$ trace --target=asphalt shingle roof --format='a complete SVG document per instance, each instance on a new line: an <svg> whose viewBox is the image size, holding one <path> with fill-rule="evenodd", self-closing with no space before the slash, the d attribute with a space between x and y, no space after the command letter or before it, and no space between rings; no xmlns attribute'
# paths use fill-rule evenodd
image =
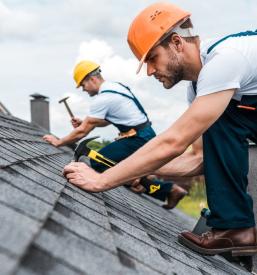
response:
<svg viewBox="0 0 257 275"><path fill-rule="evenodd" d="M197 275L220 274L250 274L220 257L204 257L191 251L180 245L177 241L177 234L184 229L192 229L195 221L177 210L169 211L161 208L157 202L144 196L139 196L122 187L104 193L90 194L68 183L62 175L62 167L72 159L73 154L72 150L66 147L57 149L40 139L45 131L37 126L22 120L6 115L0 115L0 249L0 263L1 275L14 274L22 275L43 274L63 275L84 274L187 274Z"/></svg>

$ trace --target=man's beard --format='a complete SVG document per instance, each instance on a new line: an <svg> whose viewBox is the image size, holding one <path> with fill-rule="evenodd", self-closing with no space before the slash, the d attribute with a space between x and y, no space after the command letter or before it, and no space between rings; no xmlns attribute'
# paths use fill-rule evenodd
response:
<svg viewBox="0 0 257 275"><path fill-rule="evenodd" d="M169 89L175 85L182 80L183 80L184 75L184 71L182 66L179 64L175 69L173 64L173 66L170 65L172 64L168 64L167 67L167 71L169 72L173 72L168 75L167 74L168 81L165 81L163 84L163 86L167 89Z"/></svg>
<svg viewBox="0 0 257 275"><path fill-rule="evenodd" d="M184 79L184 69L180 62L179 62L178 58L174 53L170 53L169 63L167 64L165 73L161 76L166 79L165 80L163 83L164 88L169 89L171 88L179 82Z"/></svg>

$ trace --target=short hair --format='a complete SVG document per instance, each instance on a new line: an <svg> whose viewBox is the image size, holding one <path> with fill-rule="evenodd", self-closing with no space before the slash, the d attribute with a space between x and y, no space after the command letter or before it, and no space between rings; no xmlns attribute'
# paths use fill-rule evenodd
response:
<svg viewBox="0 0 257 275"><path fill-rule="evenodd" d="M90 77L95 76L100 79L102 78L101 71L100 67L98 67L98 68L89 73L85 78L87 81Z"/></svg>

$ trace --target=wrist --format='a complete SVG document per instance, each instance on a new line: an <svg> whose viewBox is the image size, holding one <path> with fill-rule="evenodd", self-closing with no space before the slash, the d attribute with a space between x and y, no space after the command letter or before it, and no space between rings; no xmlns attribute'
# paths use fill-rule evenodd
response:
<svg viewBox="0 0 257 275"><path fill-rule="evenodd" d="M56 147L59 147L63 145L62 142L62 140L61 139L57 139L56 143Z"/></svg>
<svg viewBox="0 0 257 275"><path fill-rule="evenodd" d="M95 188L99 189L98 192L102 191L106 191L110 189L111 189L111 187L108 183L105 175L103 174L105 173L101 173L97 174L99 175L97 182L97 187Z"/></svg>

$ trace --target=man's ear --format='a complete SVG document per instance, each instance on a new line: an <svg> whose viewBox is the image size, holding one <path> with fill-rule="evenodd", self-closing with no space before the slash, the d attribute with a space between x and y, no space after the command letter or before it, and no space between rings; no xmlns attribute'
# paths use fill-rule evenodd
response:
<svg viewBox="0 0 257 275"><path fill-rule="evenodd" d="M171 37L171 42L170 46L171 44L175 49L176 51L181 52L183 49L183 40L178 34L174 33Z"/></svg>
<svg viewBox="0 0 257 275"><path fill-rule="evenodd" d="M96 83L97 79L97 77L95 76L90 76L89 80L94 83Z"/></svg>

